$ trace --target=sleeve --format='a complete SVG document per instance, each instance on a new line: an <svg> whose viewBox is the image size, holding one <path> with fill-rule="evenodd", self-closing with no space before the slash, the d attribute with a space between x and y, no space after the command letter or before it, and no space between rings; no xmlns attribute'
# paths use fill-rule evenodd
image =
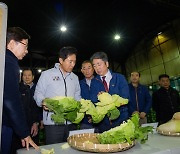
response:
<svg viewBox="0 0 180 154"><path fill-rule="evenodd" d="M79 81L77 77L76 87L75 90L76 88L75 93L75 99L79 101L81 98L81 91Z"/></svg>
<svg viewBox="0 0 180 154"><path fill-rule="evenodd" d="M180 111L180 96L178 91L176 91L177 95L177 100L178 108Z"/></svg>
<svg viewBox="0 0 180 154"><path fill-rule="evenodd" d="M131 98L132 100L131 96L129 99L128 106L128 110L130 115L135 111L132 103L132 102Z"/></svg>
<svg viewBox="0 0 180 154"><path fill-rule="evenodd" d="M21 138L24 138L30 135L30 131L27 125L25 116L22 105L21 98L19 90L19 79L16 71L18 70L13 66L15 64L9 64L6 63L5 69L4 88L3 108L3 118L5 115L5 121L7 121L13 129L16 134Z"/></svg>
<svg viewBox="0 0 180 154"><path fill-rule="evenodd" d="M121 81L119 84L120 86L120 96L124 98L130 99L129 92L129 87L127 82L124 76L122 74Z"/></svg>
<svg viewBox="0 0 180 154"><path fill-rule="evenodd" d="M147 88L145 87L144 86L145 90L145 100L146 106L145 104L144 112L147 113L150 111L152 104L152 99Z"/></svg>
<svg viewBox="0 0 180 154"><path fill-rule="evenodd" d="M39 122L40 120L39 119L40 109L38 108L41 108L37 106L36 102L33 97L34 95L34 93L36 85L34 84L30 89L30 100L32 104L31 103L32 110L32 114L31 112L33 123L35 122Z"/></svg>
<svg viewBox="0 0 180 154"><path fill-rule="evenodd" d="M178 102L180 106L180 96L178 90L177 92Z"/></svg>
<svg viewBox="0 0 180 154"><path fill-rule="evenodd" d="M46 74L42 72L42 73L37 83L34 94L34 100L35 100L37 105L40 107L42 107L42 101L45 99L46 85L47 87L46 83L47 85Z"/></svg>
<svg viewBox="0 0 180 154"><path fill-rule="evenodd" d="M34 99L32 97L32 110L33 114L32 112L33 120L33 124L35 122L39 122L40 120L39 119L40 109L39 108L41 107L38 107Z"/></svg>

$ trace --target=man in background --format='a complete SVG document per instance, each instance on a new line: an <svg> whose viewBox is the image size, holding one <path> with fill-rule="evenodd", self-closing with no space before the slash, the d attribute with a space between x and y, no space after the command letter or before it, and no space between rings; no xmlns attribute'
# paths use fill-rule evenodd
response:
<svg viewBox="0 0 180 154"><path fill-rule="evenodd" d="M29 148L29 144L33 146L36 150L38 147L33 141L30 136L30 131L27 124L24 112L23 111L20 93L19 90L19 77L20 77L19 73L20 69L19 67L18 60L22 60L23 58L28 52L27 47L28 49L28 39L30 39L30 36L22 29L18 27L10 27L12 28L8 28L6 40L6 44L5 67L4 85L3 102L2 126L1 139L1 154L9 154L11 149L12 137L14 131L22 141L22 146L27 148L28 150Z"/></svg>
<svg viewBox="0 0 180 154"><path fill-rule="evenodd" d="M84 77L84 79L80 80L81 96L82 98L86 100L90 100L94 103L96 102L93 102L93 97L92 92L91 90L93 85L95 85L94 82L95 82L94 75L94 69L92 65L91 61L87 60L85 62L84 60L81 66L81 72L83 73ZM92 122L92 118L91 117L86 115L82 121L80 127L82 129L86 129L93 128Z"/></svg>
<svg viewBox="0 0 180 154"><path fill-rule="evenodd" d="M93 102L92 98L90 89L91 89L92 84L94 76L94 69L91 62L88 60L87 60L83 62L81 68L81 72L83 73L84 77L84 79L80 80L81 93L81 97L84 99L92 100Z"/></svg>
<svg viewBox="0 0 180 154"><path fill-rule="evenodd" d="M180 112L180 99L178 91L174 89L170 86L170 80L168 75L166 74L161 74L159 77L159 81L160 89L159 89L153 93L152 97L153 101L153 109L155 110L156 114L156 119L158 123L158 125L160 125L167 122L172 119L174 113L179 112Z"/></svg>
<svg viewBox="0 0 180 154"><path fill-rule="evenodd" d="M31 132L31 136L33 141L38 145L39 143L38 130L38 126L41 120L40 117L40 109L37 105L33 97L36 85L33 83L34 77L33 69L27 68L23 70L22 75L22 82L20 82L20 86L19 84L21 96L23 108L28 126ZM19 137L14 133L13 135L12 152L10 153L15 154L16 152L16 150L22 148Z"/></svg>
<svg viewBox="0 0 180 154"><path fill-rule="evenodd" d="M140 73L135 71L131 73L130 79L131 83L129 83L130 100L128 104L128 107L130 115L130 117L133 113L138 112L138 113L140 117L140 124L148 123L147 122L147 114L150 110L152 104L152 100L148 90L147 87L141 84L140 83Z"/></svg>

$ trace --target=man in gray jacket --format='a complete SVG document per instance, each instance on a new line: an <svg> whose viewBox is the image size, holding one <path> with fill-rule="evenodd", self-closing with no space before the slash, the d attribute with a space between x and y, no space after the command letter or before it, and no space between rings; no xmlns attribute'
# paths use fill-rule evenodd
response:
<svg viewBox="0 0 180 154"><path fill-rule="evenodd" d="M71 124L68 120L65 124L61 125L58 125L53 122L51 118L52 112L49 112L47 108L43 105L43 100L46 98L51 98L57 96L65 96L72 97L77 100L81 100L80 92L80 88L78 76L73 73L72 71L76 63L76 57L77 51L75 48L71 47L64 47L60 50L59 57L59 63L56 63L54 68L52 68L43 72L42 73L38 81L35 92L34 97L35 100L38 106L43 106L43 121L45 128L46 144L51 144L58 143L66 141L68 134L70 130L76 129L75 125Z"/></svg>

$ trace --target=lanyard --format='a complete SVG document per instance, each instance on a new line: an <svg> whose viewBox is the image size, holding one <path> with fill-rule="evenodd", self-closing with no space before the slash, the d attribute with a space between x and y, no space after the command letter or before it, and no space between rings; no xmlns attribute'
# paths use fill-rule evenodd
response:
<svg viewBox="0 0 180 154"><path fill-rule="evenodd" d="M68 75L64 78L62 71L59 69L63 79L65 88L65 95L67 98L67 91L66 78ZM69 75L70 75L70 74L69 73Z"/></svg>
<svg viewBox="0 0 180 154"><path fill-rule="evenodd" d="M67 91L66 78L68 75L71 75L69 74L64 78L62 71L59 69L63 79L65 88L65 95L67 98ZM66 119L66 124L64 125L67 125L67 121Z"/></svg>

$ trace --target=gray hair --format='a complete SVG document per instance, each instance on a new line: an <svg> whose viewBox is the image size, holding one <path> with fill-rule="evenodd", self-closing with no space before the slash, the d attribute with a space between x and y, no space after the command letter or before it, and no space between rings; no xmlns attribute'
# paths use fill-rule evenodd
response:
<svg viewBox="0 0 180 154"><path fill-rule="evenodd" d="M90 61L93 61L95 59L100 59L104 61L104 62L108 62L108 57L106 53L104 52L97 52L95 53L91 56Z"/></svg>

